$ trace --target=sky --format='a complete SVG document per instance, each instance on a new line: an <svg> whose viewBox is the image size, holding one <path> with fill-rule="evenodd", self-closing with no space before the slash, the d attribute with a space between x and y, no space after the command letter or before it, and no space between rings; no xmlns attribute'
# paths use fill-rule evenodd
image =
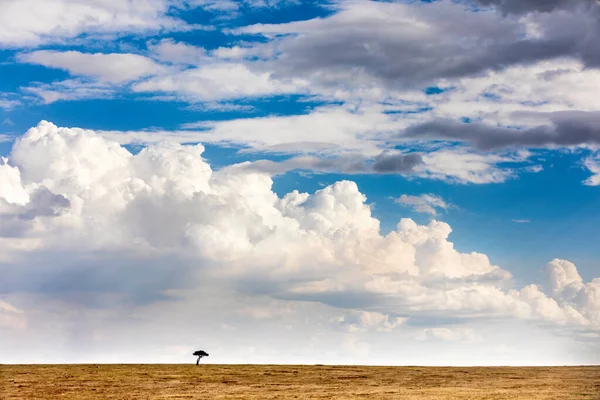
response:
<svg viewBox="0 0 600 400"><path fill-rule="evenodd" d="M0 12L0 363L193 363L192 351L205 349L212 363L356 364L373 365L569 365L600 364L600 46L600 3L594 0L383 0L2 0Z"/></svg>

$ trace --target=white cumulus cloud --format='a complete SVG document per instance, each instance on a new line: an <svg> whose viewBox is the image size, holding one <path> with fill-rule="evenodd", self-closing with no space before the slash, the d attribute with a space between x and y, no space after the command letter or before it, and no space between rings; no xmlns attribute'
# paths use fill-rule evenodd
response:
<svg viewBox="0 0 600 400"><path fill-rule="evenodd" d="M16 141L6 164L0 167L0 216L2 220L0 272L5 279L0 282L0 292L11 294L27 291L74 308L105 307L108 314L124 307L146 307L183 289L199 293L210 288L229 288L238 294L251 297L258 295L282 301L319 304L347 311L340 324L352 333L397 331L414 318L498 319L519 320L588 334L600 330L599 278L584 283L571 263L552 261L548 275L550 284L546 290L537 284L515 289L509 272L493 264L484 253L460 253L449 239L452 229L448 224L434 220L425 226L403 218L391 233L381 234L379 220L373 216L365 196L353 181L341 181L310 194L293 191L279 197L272 189L272 179L264 173L231 169L214 172L202 156L202 145L187 146L169 142L153 144L134 155L114 141L108 140L89 130L59 127L44 121ZM261 318L289 314L284 305L274 315L254 306L249 313ZM442 331L431 331L433 336L453 336Z"/></svg>

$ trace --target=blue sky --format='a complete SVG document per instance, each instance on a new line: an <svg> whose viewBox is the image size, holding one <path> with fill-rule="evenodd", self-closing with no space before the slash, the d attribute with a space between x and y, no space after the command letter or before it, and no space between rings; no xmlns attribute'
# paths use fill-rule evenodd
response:
<svg viewBox="0 0 600 400"><path fill-rule="evenodd" d="M599 275L600 127L600 54L586 38L600 30L596 18L600 6L590 1L516 2L491 0L419 2L408 1L164 0L138 1L12 0L0 5L0 190L0 275L0 330L9 340L3 345L9 362L31 361L47 334L66 338L87 331L77 343L65 342L43 356L49 362L87 360L83 353L95 348L106 360L185 362L186 347L207 340L219 349L221 362L246 362L248 345L265 354L264 362L387 363L435 364L510 363L592 363L600 360L600 349L593 343L600 333ZM131 341L115 337L120 328L132 333L156 328L167 315L172 319L172 331L158 330L143 343L160 343L162 354L151 360ZM400 341L417 349L410 359L392 358L375 343ZM527 335L534 331L561 350L539 361ZM201 314L220 335L220 341L205 330L193 336L184 320ZM300 329L313 346L306 357L284 349L299 345L289 329ZM467 346L482 355L478 360L456 353L456 346ZM268 326L274 343L256 336ZM24 353L13 342L23 337L30 351ZM127 354L106 349L131 346ZM239 330L247 330L248 338L234 339ZM247 313L235 320L241 306Z"/></svg>

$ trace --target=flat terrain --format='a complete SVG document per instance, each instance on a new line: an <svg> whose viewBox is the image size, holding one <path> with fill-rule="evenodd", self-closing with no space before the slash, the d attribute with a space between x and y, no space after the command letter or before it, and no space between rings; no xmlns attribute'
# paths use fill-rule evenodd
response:
<svg viewBox="0 0 600 400"><path fill-rule="evenodd" d="M416 367L313 366L219 365L203 364L197 367L193 365L72 365L0 366L0 399L199 399L497 399L600 399L600 367L509 368L440 368Z"/></svg>

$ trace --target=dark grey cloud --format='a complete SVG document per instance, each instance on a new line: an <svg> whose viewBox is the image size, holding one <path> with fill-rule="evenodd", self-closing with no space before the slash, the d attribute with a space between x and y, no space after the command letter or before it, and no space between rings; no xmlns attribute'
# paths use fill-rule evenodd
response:
<svg viewBox="0 0 600 400"><path fill-rule="evenodd" d="M558 9L571 9L583 6L591 6L596 0L476 0L481 4L485 6L494 6L506 13L511 14L523 14L531 12L551 12Z"/></svg>
<svg viewBox="0 0 600 400"><path fill-rule="evenodd" d="M490 71L498 71L514 65L526 65L545 60L570 57L581 60L589 67L600 67L600 49L596 43L600 28L598 6L576 7L570 11L530 15L527 21L493 12L471 12L463 5L448 2L407 4L369 2L349 2L339 12L329 18L282 25L259 25L246 28L242 32L261 33L279 38L268 44L276 46L278 57L266 64L276 77L285 78L303 76L320 85L352 87L377 83L393 88L418 87L441 79L474 76ZM531 26L535 26L536 35L526 34ZM503 5L511 10L518 0ZM524 9L534 8L540 1ZM482 0L491 4L493 0Z"/></svg>
<svg viewBox="0 0 600 400"><path fill-rule="evenodd" d="M423 163L423 160L421 155L417 153L405 154L395 154L383 153L376 157L374 162L371 166L372 170L379 173L407 173L412 171L417 166Z"/></svg>
<svg viewBox="0 0 600 400"><path fill-rule="evenodd" d="M600 144L600 112L586 112L571 111L567 112L544 113L534 114L540 117L545 117L549 120L548 124L520 130L501 127L480 123L464 123L446 119L437 119L409 127L399 137L404 138L421 138L465 141L471 143L474 147L484 150L505 147L526 147L569 146L591 144Z"/></svg>
<svg viewBox="0 0 600 400"><path fill-rule="evenodd" d="M262 160L234 165L234 167L276 175L295 170L301 170L322 173L370 174L375 173L385 173L406 174L410 173L418 166L424 163L421 154L417 153L402 154L386 152L383 152L373 160L370 160L361 155L348 155L331 158L322 158L311 156L303 156L295 157L279 162L268 160Z"/></svg>

